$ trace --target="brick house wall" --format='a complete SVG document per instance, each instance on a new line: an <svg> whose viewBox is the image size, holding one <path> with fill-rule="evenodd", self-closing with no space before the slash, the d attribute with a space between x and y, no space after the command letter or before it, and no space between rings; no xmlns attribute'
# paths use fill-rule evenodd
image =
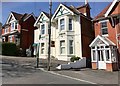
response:
<svg viewBox="0 0 120 86"><path fill-rule="evenodd" d="M21 36L20 43L20 47L23 49L28 49L31 45L32 47L32 45L34 42L34 31L35 27L33 26L35 22L35 18L34 20L33 16L32 16L24 22L19 24L22 26L18 26L22 28L21 31Z"/></svg>
<svg viewBox="0 0 120 86"><path fill-rule="evenodd" d="M82 42L82 56L87 58L87 67L91 67L91 57L90 59L91 55L91 50L89 46L90 44L94 39L94 30L90 28L92 28L92 24L91 20L86 18L82 16L80 17L81 21L81 30L82 34L81 32L82 36L81 34Z"/></svg>
<svg viewBox="0 0 120 86"><path fill-rule="evenodd" d="M108 20L107 23L108 30L108 34L107 38L111 40L111 41L117 45L118 44L118 56L119 66L120 64L120 42L119 44L116 37L117 34L120 34L120 21L118 18L114 17L113 17L115 24L115 26L112 26L112 23L109 16L120 15L120 2L117 2L109 14L108 17L102 17L105 21L107 19ZM100 21L102 20L98 20L94 22L95 36L96 37L99 35L101 35L101 30ZM120 39L120 35L118 37L118 39Z"/></svg>

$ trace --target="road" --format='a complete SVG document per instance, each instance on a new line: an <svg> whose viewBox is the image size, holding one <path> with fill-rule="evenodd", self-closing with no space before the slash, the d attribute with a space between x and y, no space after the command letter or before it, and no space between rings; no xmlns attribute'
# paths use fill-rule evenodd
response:
<svg viewBox="0 0 120 86"><path fill-rule="evenodd" d="M16 59L12 58L14 59L9 60L11 59L2 59L2 84L91 84L91 83L84 81L79 80L72 78L59 75L51 73L52 72L41 71L43 70L37 69L35 67L35 61L33 58L32 60L28 59L26 61L23 59L24 60L18 59Z"/></svg>

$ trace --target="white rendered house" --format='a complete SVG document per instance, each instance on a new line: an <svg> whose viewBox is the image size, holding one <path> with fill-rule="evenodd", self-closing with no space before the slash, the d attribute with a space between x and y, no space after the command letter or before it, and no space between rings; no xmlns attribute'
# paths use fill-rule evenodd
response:
<svg viewBox="0 0 120 86"><path fill-rule="evenodd" d="M52 56L58 59L58 60L62 60L69 61L72 56L74 56L74 55L82 58L85 57L89 59L90 55L90 50L89 45L92 41L94 37L94 34L92 28L91 30L92 25L90 15L90 9L89 4L84 4L86 5L82 6L76 8L72 6L69 7L63 4L60 4L56 10L52 17L52 21L51 36L51 56ZM40 30L40 35L41 37L39 41L40 43L40 47L39 52L40 56L38 57L43 58L47 58L48 42L48 34L49 18L48 14L42 11L36 22L34 25L35 26ZM37 35L39 34L34 34ZM83 10L84 8L84 12Z"/></svg>

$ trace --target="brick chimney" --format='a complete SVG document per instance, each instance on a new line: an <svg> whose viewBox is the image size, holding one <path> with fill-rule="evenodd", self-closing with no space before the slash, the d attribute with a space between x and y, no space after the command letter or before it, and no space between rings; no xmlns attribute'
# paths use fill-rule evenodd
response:
<svg viewBox="0 0 120 86"><path fill-rule="evenodd" d="M91 8L90 7L88 2L85 2L85 5L77 7L77 10L82 13L89 18L91 18L90 11Z"/></svg>

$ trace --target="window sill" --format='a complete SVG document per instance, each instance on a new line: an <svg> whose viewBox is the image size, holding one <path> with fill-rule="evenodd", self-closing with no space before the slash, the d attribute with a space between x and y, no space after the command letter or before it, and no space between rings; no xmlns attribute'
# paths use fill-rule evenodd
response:
<svg viewBox="0 0 120 86"><path fill-rule="evenodd" d="M65 54L60 54L57 56L68 56Z"/></svg>
<svg viewBox="0 0 120 86"><path fill-rule="evenodd" d="M108 37L108 34L104 35L101 36L105 37Z"/></svg>
<svg viewBox="0 0 120 86"><path fill-rule="evenodd" d="M66 32L75 32L73 30L69 30Z"/></svg>

